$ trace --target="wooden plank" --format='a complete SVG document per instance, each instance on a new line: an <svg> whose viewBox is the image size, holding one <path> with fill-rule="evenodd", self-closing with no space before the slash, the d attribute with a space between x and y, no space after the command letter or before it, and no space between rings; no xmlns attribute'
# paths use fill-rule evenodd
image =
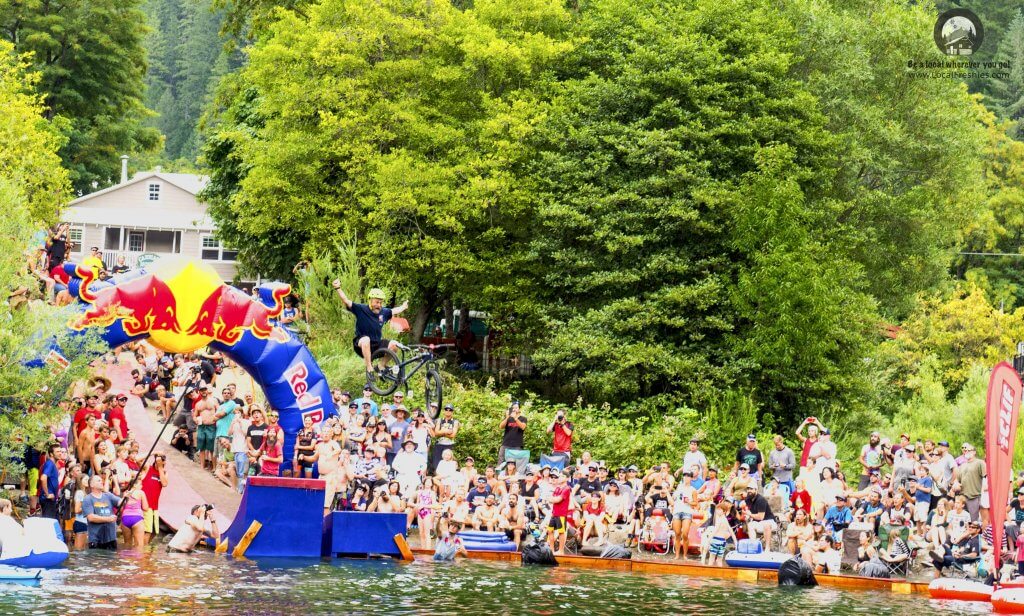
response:
<svg viewBox="0 0 1024 616"><path fill-rule="evenodd" d="M893 582L891 585L892 592L899 594L913 594L913 588L912 584L905 582Z"/></svg>
<svg viewBox="0 0 1024 616"><path fill-rule="evenodd" d="M258 521L254 520L239 541L232 553L233 558L241 558L262 527L262 524Z"/></svg>
<svg viewBox="0 0 1024 616"><path fill-rule="evenodd" d="M581 568L626 571L632 571L632 561L625 559L607 559L596 557L569 555L557 555L556 559L560 565L567 565Z"/></svg>
<svg viewBox="0 0 1024 616"><path fill-rule="evenodd" d="M228 542L227 538L222 538L215 548L215 554L223 554L227 552L228 546Z"/></svg>
<svg viewBox="0 0 1024 616"><path fill-rule="evenodd" d="M394 540L397 547L402 556L402 559L407 562L411 562L414 560L414 556L404 535L400 533L394 535Z"/></svg>

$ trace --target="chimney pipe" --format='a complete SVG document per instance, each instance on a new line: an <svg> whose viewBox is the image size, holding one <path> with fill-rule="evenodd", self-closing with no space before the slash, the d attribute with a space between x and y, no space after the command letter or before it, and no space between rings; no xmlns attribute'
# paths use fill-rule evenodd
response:
<svg viewBox="0 0 1024 616"><path fill-rule="evenodd" d="M128 165L129 155L123 155L120 157L121 161L121 184L127 183L128 179Z"/></svg>

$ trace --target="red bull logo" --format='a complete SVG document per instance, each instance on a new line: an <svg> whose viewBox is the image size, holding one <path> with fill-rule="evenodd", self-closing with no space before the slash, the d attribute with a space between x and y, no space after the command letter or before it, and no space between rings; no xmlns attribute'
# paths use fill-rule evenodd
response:
<svg viewBox="0 0 1024 616"><path fill-rule="evenodd" d="M176 316L176 302L174 294L164 282L152 275L147 275L113 287L105 288L95 295L91 306L71 326L78 331L86 327L109 327L119 320L128 336L135 336L156 331L165 331L179 333L181 329Z"/></svg>
<svg viewBox="0 0 1024 616"><path fill-rule="evenodd" d="M283 307L283 299L291 290L286 284L280 296L281 289L274 289L274 296L277 305L273 308L268 308L234 287L224 286L218 288L202 303L195 321L185 333L192 335L207 336L217 341L230 345L236 343L247 330L258 338L267 339L283 333L287 340L287 335L270 323L271 319L280 314Z"/></svg>
<svg viewBox="0 0 1024 616"><path fill-rule="evenodd" d="M69 324L73 329L81 330L87 327L110 328L120 323L125 335L132 338L148 334L152 343L167 352L190 352L215 341L231 346L239 342L246 331L258 338L287 342L290 338L287 332L272 323L284 310L283 298L291 292L291 287L283 284L276 285L269 291L273 304L268 307L240 290L224 284L214 270L207 265L193 261L167 260L159 263L145 275L95 291L91 288L95 274L92 268L80 266L75 268L74 275L80 279L79 295L87 306L85 312Z"/></svg>

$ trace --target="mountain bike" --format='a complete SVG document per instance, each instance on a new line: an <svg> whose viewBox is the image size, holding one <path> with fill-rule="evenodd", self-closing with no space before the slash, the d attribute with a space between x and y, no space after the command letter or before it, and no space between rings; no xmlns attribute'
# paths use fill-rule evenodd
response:
<svg viewBox="0 0 1024 616"><path fill-rule="evenodd" d="M408 393L408 382L421 368L425 368L425 410L434 420L438 416L443 397L443 388L438 361L448 349L448 345L412 345L408 346L399 344L398 347L401 357L387 347L378 348L371 356L371 363L374 367L375 377L369 384L374 393L383 396L391 395L402 385Z"/></svg>

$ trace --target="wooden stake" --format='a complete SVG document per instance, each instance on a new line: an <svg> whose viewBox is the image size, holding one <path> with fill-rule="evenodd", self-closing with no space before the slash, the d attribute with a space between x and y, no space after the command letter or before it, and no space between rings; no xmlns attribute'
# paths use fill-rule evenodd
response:
<svg viewBox="0 0 1024 616"><path fill-rule="evenodd" d="M243 556L251 543L255 538L262 526L260 522L254 520L242 537L232 552L232 556L235 558L239 558Z"/></svg>
<svg viewBox="0 0 1024 616"><path fill-rule="evenodd" d="M400 533L394 536L394 540L404 561L411 562L414 560L414 555L408 544L404 535Z"/></svg>

